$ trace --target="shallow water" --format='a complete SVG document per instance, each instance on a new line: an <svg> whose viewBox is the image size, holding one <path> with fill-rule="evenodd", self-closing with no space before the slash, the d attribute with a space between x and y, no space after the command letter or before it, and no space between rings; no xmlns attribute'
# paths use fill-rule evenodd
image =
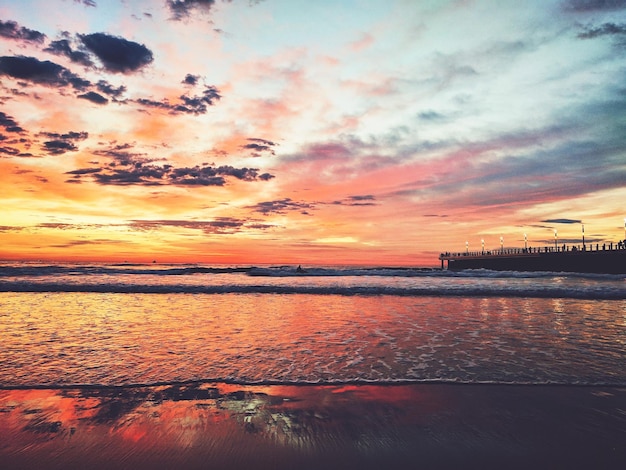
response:
<svg viewBox="0 0 626 470"><path fill-rule="evenodd" d="M626 349L626 301L547 298L491 297L442 297L371 295L251 294L137 294L72 292L50 293L0 293L0 330L4 333L0 347L0 386L23 386L89 384L119 385L203 381L226 381L240 383L272 383L419 382L601 384L626 385L626 369L622 366Z"/></svg>

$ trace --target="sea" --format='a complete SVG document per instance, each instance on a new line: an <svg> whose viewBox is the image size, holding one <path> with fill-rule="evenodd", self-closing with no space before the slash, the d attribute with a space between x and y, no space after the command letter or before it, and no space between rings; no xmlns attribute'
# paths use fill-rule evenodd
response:
<svg viewBox="0 0 626 470"><path fill-rule="evenodd" d="M365 384L399 384L428 383L626 386L626 275L498 272L482 270L454 272L430 268L329 266L257 266L222 266L167 264L66 264L0 262L0 389L15 389L219 383L248 385Z"/></svg>

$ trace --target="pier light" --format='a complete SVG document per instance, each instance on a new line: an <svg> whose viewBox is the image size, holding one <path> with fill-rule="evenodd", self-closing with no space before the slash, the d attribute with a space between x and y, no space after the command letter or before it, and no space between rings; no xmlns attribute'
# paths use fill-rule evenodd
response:
<svg viewBox="0 0 626 470"><path fill-rule="evenodd" d="M525 249L527 249L527 235L528 234L524 233L524 239Z"/></svg>
<svg viewBox="0 0 626 470"><path fill-rule="evenodd" d="M502 254L503 252L503 245L504 241L502 235L500 238L501 250Z"/></svg>
<svg viewBox="0 0 626 470"><path fill-rule="evenodd" d="M481 239L482 252L484 255L485 244L484 239Z"/></svg>
<svg viewBox="0 0 626 470"><path fill-rule="evenodd" d="M554 232L555 246L555 251L558 251L558 238L557 231L555 228Z"/></svg>
<svg viewBox="0 0 626 470"><path fill-rule="evenodd" d="M466 241L466 253L468 253L469 249L469 243L470 242Z"/></svg>

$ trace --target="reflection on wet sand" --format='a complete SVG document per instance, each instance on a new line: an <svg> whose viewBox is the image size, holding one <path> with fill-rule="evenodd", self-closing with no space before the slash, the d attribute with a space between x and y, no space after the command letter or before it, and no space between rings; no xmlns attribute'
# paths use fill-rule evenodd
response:
<svg viewBox="0 0 626 470"><path fill-rule="evenodd" d="M10 468L166 468L241 468L250 464L256 468L388 468L422 465L451 469L469 459L489 468L507 463L520 465L556 463L614 463L626 457L625 389L602 389L586 387L532 387L428 385L378 386L248 386L200 383L146 387L0 390L0 459Z"/></svg>

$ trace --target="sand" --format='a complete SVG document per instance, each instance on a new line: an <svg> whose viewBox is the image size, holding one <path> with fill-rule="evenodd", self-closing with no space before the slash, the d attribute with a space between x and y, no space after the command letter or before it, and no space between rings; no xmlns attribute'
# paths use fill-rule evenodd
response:
<svg viewBox="0 0 626 470"><path fill-rule="evenodd" d="M247 386L207 383L145 387L0 390L0 467L8 469L29 468L52 469L82 468L89 469L111 468L146 469L151 468L272 469L384 469L531 468L535 469L622 468L626 459L626 388L604 387L415 384L401 385L292 386Z"/></svg>

